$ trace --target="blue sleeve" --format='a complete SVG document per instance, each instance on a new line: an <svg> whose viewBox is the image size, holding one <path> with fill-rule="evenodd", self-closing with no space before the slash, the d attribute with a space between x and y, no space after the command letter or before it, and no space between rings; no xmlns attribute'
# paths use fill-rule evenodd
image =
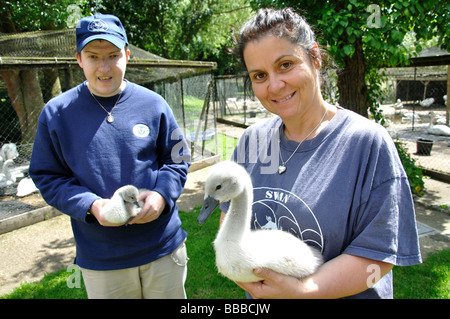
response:
<svg viewBox="0 0 450 319"><path fill-rule="evenodd" d="M86 221L86 214L93 202L100 197L93 193L87 188L80 185L74 177L71 171L65 162L59 145L57 136L51 133L45 121L45 115L43 112L39 118L37 131L30 163L29 173L31 177L47 203L64 213L69 215L73 218Z"/></svg>

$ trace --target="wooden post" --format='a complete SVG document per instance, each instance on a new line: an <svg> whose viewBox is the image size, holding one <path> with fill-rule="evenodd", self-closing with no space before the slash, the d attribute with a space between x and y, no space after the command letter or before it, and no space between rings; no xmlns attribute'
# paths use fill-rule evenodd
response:
<svg viewBox="0 0 450 319"><path fill-rule="evenodd" d="M450 118L449 120L450 114L450 104L449 100L450 96L450 65L448 65L447 68L447 93L446 110L446 121L447 125L450 125Z"/></svg>

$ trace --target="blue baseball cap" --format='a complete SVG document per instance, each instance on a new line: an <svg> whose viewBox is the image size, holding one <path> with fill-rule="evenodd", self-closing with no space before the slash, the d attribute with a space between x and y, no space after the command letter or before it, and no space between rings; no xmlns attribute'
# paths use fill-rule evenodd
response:
<svg viewBox="0 0 450 319"><path fill-rule="evenodd" d="M103 14L98 13L93 16L83 17L78 23L76 27L76 39L78 51L79 53L91 41L99 39L105 40L110 42L120 49L123 49L128 42L126 33L120 20L115 15Z"/></svg>

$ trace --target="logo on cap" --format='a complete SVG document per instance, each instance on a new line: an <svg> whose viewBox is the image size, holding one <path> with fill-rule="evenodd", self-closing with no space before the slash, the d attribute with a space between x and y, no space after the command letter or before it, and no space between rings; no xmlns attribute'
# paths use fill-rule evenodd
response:
<svg viewBox="0 0 450 319"><path fill-rule="evenodd" d="M107 23L100 19L96 19L89 23L88 27L88 31L93 32L103 32L108 30L109 29L109 25L108 27Z"/></svg>

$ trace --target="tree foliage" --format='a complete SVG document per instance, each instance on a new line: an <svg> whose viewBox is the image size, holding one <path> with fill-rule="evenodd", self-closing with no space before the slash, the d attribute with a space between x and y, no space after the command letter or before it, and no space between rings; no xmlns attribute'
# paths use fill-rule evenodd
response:
<svg viewBox="0 0 450 319"><path fill-rule="evenodd" d="M0 26L0 32L6 33L45 30L52 30L63 29L76 26L74 22L81 17L90 13L90 9L87 5L89 0L23 0L19 1L1 1L0 6L0 15L1 19ZM6 28L9 24L9 29Z"/></svg>
<svg viewBox="0 0 450 319"><path fill-rule="evenodd" d="M233 26L239 29L239 24L248 19L252 10L247 0L236 0L232 2L225 0L119 0L22 0L18 1L2 0L0 4L0 33L6 33L73 28L81 17L90 15L98 12L114 14L120 18L125 27L130 43L163 57L173 59L208 60L218 62L219 68L215 71L220 74L235 73L236 59L227 53L227 49L231 44ZM20 119L22 142L31 142L34 137L36 118L46 101L61 92L57 70L43 70L43 82L45 86L41 88L37 70L2 70L0 74L7 84L10 103ZM2 95L1 100L6 100Z"/></svg>
<svg viewBox="0 0 450 319"><path fill-rule="evenodd" d="M0 1L0 32L5 33L10 33L30 31L62 29L75 26L75 22L89 11L86 7L87 0L53 0L39 1L22 0L20 1ZM12 107L18 116L21 134L20 138L22 143L32 143L36 130L37 119L44 104L44 99L47 100L61 92L58 70L47 69L42 71L44 87L41 87L37 69L19 70L14 69L12 70L0 70L0 75L3 79L7 87L9 100ZM2 94L2 99L6 100Z"/></svg>
<svg viewBox="0 0 450 319"><path fill-rule="evenodd" d="M226 48L231 45L232 32L233 26L239 27L251 15L252 11L247 0L237 0L232 2L224 0L168 0L164 1L154 0L133 0L125 1L103 0L98 8L100 12L116 14L121 19L127 31L130 42L139 47L166 58L175 59L198 60L207 60L219 62L219 73L232 72L235 61L226 53Z"/></svg>
<svg viewBox="0 0 450 319"><path fill-rule="evenodd" d="M294 0L251 0L252 5L256 8L263 7L271 7L278 8L291 7L304 16L311 25L315 28L321 45L325 47L334 60L342 70L357 70L362 71L366 74L365 79L366 84L359 88L357 83L353 82L351 77L343 83L338 84L340 93L340 104L355 110L362 114L367 116L367 107L372 107L374 112L374 103L379 99L376 83L368 83L369 78L376 82L375 70L384 67L407 65L410 57L420 51L424 42L433 38L437 39L436 43L444 49L450 50L450 4L436 0L383 0L374 5L372 0L326 1L306 0L302 1ZM341 98L347 86L358 88L353 94L360 94L366 105L351 105ZM417 52L410 52L404 44L405 35L415 33L414 42ZM363 60L359 61L354 57L360 51Z"/></svg>
<svg viewBox="0 0 450 319"><path fill-rule="evenodd" d="M339 100L340 104L366 116L368 107L377 115L376 105L380 98L380 79L377 69L384 67L406 65L412 55L411 46L419 53L424 44L433 39L434 43L449 51L450 44L450 4L436 0L383 0L374 5L372 0L327 1L307 0L237 0L233 1L221 0L120 0L22 0L20 1L0 1L0 32L15 32L70 28L79 18L97 12L116 14L124 24L131 43L160 56L172 59L208 60L218 62L219 68L218 73L232 73L238 71L236 58L228 54L226 49L232 45L232 35L254 12L249 6L249 1L254 9L261 7L292 7L307 18L308 22L314 26L321 45L325 47L340 69L338 76Z"/></svg>
<svg viewBox="0 0 450 319"><path fill-rule="evenodd" d="M223 0L119 0L23 0L19 1L0 1L0 31L5 33L44 30L62 29L75 26L76 22L82 17L99 12L113 14L119 17L124 25L131 43L141 48L163 57L172 59L205 60L218 62L218 73L232 73L236 71L236 58L228 54L226 49L232 45L232 37L233 29L239 29L241 24L249 18L253 12L247 0L237 0L233 1Z"/></svg>

